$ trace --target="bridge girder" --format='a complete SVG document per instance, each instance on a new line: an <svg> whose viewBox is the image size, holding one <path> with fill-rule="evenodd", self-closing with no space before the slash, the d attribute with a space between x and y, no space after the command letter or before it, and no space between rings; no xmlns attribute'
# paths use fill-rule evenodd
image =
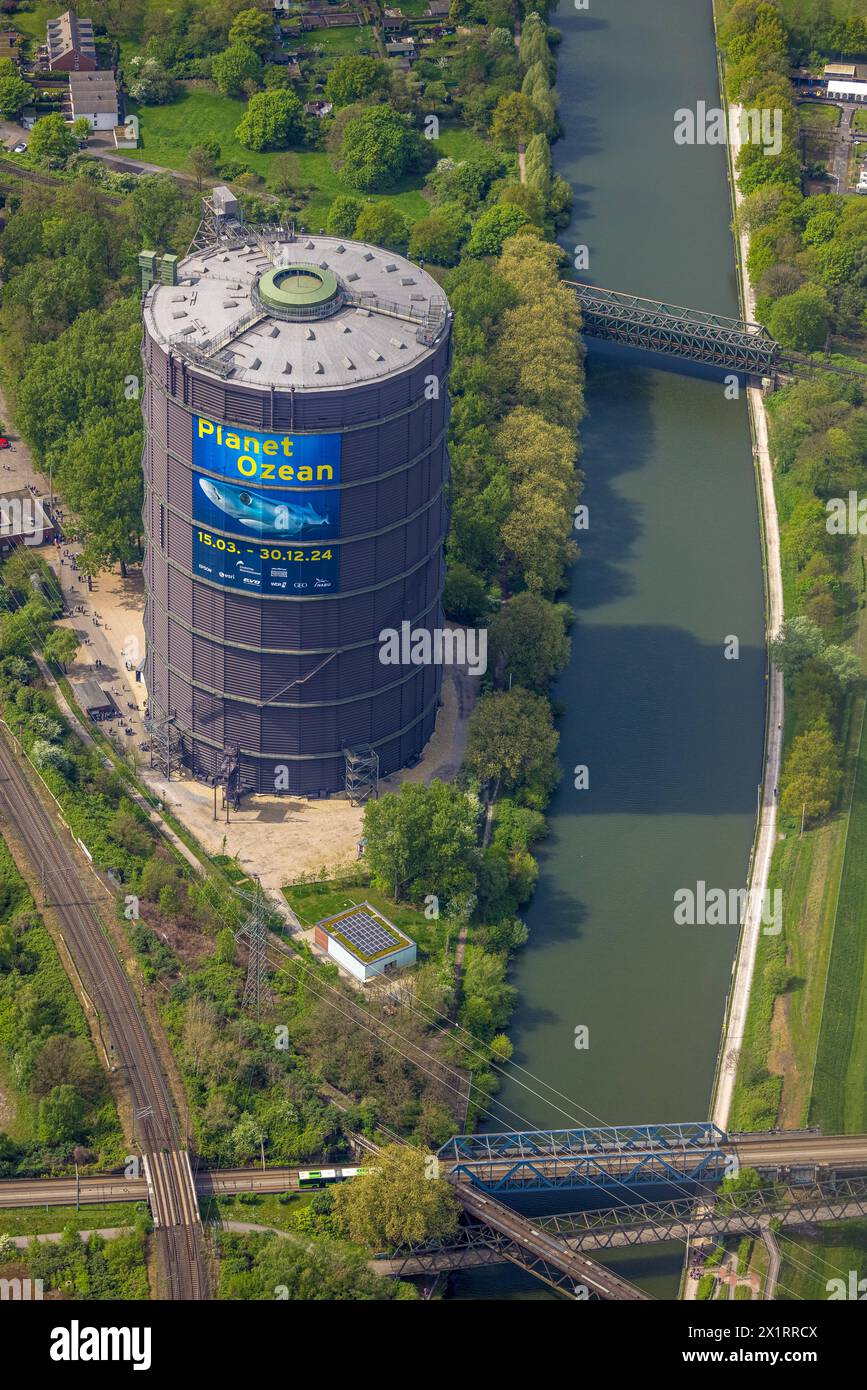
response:
<svg viewBox="0 0 867 1390"><path fill-rule="evenodd" d="M785 1230L827 1222L861 1219L867 1214L867 1178L815 1184L809 1191L776 1187L733 1194L703 1211L700 1198L597 1209L533 1218L535 1230L557 1238L573 1251L596 1251L677 1240L684 1243L707 1237L722 1239L757 1233L773 1218ZM460 1227L453 1236L418 1247L407 1247L392 1254L389 1274L406 1276L497 1263L512 1257L505 1254L502 1234L479 1222ZM513 1261L530 1268L520 1257ZM549 1280L553 1287L568 1287Z"/></svg>
<svg viewBox="0 0 867 1390"><path fill-rule="evenodd" d="M574 282L567 282L574 291L581 307L585 334L598 338L749 374L772 375L780 359L781 349L760 325L719 315Z"/></svg>

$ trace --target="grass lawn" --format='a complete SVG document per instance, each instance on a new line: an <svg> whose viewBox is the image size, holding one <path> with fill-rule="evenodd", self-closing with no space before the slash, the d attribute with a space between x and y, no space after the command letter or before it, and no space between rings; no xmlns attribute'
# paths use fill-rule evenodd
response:
<svg viewBox="0 0 867 1390"><path fill-rule="evenodd" d="M295 1228L297 1217L316 1195L316 1191L310 1190L299 1193L283 1194L269 1193L263 1194L253 1193L234 1196L225 1196L204 1199L201 1203L202 1218L205 1223L210 1222L234 1221L275 1227L279 1230L291 1230ZM310 1166L322 1166L318 1161Z"/></svg>
<svg viewBox="0 0 867 1390"><path fill-rule="evenodd" d="M355 25L316 30L305 35L304 40L295 44L290 38L290 48L297 46L300 56L316 57L312 50L319 48L323 50L322 57L337 57L364 51L373 55L376 51L376 41L371 27Z"/></svg>
<svg viewBox="0 0 867 1390"><path fill-rule="evenodd" d="M835 128L839 125L841 113L840 108L831 104L805 102L799 103L797 107L802 125L806 127L815 127L819 126L829 129Z"/></svg>
<svg viewBox="0 0 867 1390"><path fill-rule="evenodd" d="M28 1236L38 1234L60 1232L71 1226L78 1230L90 1230L132 1226L141 1204L132 1203L86 1205L77 1210L72 1206L31 1207L0 1209L0 1233L15 1236Z"/></svg>
<svg viewBox="0 0 867 1390"><path fill-rule="evenodd" d="M855 111L853 122L853 129L860 133L867 133L867 110L860 108Z"/></svg>
<svg viewBox="0 0 867 1390"><path fill-rule="evenodd" d="M260 153L246 150L235 139L234 132L244 113L246 102L201 87L187 87L178 101L165 106L140 107L130 100L128 110L138 115L141 122L141 144L139 150L124 152L124 156L176 170L184 170L191 145L204 139L216 138L221 148L221 162L238 161L265 179L278 152ZM331 202L341 193L376 201L386 199L394 203L409 220L414 221L428 214L430 206L421 192L425 179L419 175L407 177L390 189L374 195L359 194L345 184L325 151L302 149L296 151L303 184L315 190L301 215L305 225L315 229L323 225ZM458 126L442 124L436 147L438 157L465 158L483 146L483 142L472 132Z"/></svg>
<svg viewBox="0 0 867 1390"><path fill-rule="evenodd" d="M782 1260L776 1298L778 1302L795 1300L824 1301L830 1297L829 1280L842 1279L848 1296L850 1271L856 1271L856 1281L867 1277L867 1221L823 1224L820 1235L816 1236L799 1230L791 1240L782 1232L778 1237Z"/></svg>
<svg viewBox="0 0 867 1390"><path fill-rule="evenodd" d="M311 927L317 922L363 902L368 902L400 930L404 932L423 949L431 950L437 941L439 922L425 918L424 912L408 904L396 902L370 886L348 886L332 881L285 886L283 892L287 901L305 927Z"/></svg>
<svg viewBox="0 0 867 1390"><path fill-rule="evenodd" d="M858 753L853 799L848 824L845 854L834 925L832 949L817 1050L810 1122L820 1124L826 1133L863 1132L867 1118L867 960L867 741L862 736Z"/></svg>

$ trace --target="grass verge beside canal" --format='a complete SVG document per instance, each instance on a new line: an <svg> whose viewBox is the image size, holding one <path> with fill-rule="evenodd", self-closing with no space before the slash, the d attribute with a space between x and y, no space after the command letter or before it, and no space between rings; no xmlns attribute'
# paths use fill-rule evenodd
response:
<svg viewBox="0 0 867 1390"><path fill-rule="evenodd" d="M863 1080L867 1064L867 820L867 694L862 681L849 700L844 761L848 774L836 816L801 835L797 824L781 823L784 835L775 852L769 888L782 891L784 930L779 937L760 937L755 980L731 1114L731 1129L755 1129L819 1124L826 1133L867 1129L867 1100ZM856 643L863 661L867 642L867 610L860 608ZM860 573L860 551L853 555L852 574Z"/></svg>

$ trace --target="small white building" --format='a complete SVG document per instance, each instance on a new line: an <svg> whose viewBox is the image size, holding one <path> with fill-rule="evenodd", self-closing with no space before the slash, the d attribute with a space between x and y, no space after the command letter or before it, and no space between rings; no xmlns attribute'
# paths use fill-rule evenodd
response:
<svg viewBox="0 0 867 1390"><path fill-rule="evenodd" d="M349 974L363 982L390 969L408 966L416 961L417 945L368 903L364 902L316 924L314 928L314 943Z"/></svg>
<svg viewBox="0 0 867 1390"><path fill-rule="evenodd" d="M829 80L828 85L828 96L838 100L862 102L867 101L867 81L860 81L853 78L841 80Z"/></svg>
<svg viewBox="0 0 867 1390"><path fill-rule="evenodd" d="M71 120L86 118L93 130L114 130L118 124L119 116L117 87L113 73L109 70L88 72L69 72L69 109Z"/></svg>

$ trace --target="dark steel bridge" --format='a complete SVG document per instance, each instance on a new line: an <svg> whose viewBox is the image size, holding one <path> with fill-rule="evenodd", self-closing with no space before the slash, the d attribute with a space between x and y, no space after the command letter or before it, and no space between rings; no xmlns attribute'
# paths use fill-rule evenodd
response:
<svg viewBox="0 0 867 1390"><path fill-rule="evenodd" d="M670 304L595 286L567 281L576 294L582 311L585 335L751 375L773 376L781 365L783 354L779 344L758 324Z"/></svg>
<svg viewBox="0 0 867 1390"><path fill-rule="evenodd" d="M562 1253L549 1254L541 1269L528 1261L526 1246L485 1220L483 1211L469 1216L453 1235L418 1246L401 1247L376 1261L379 1272L406 1277L511 1261L552 1286L575 1297L561 1259L567 1250L575 1255L675 1240L686 1244L760 1235L771 1223L782 1232L808 1228L820 1223L862 1219L867 1215L867 1179L835 1179L806 1187L770 1187L717 1197L707 1192L697 1197L662 1202L610 1207L531 1218L532 1233L557 1245ZM581 1271L571 1279L584 1287L584 1297L622 1297L621 1289L598 1291Z"/></svg>

